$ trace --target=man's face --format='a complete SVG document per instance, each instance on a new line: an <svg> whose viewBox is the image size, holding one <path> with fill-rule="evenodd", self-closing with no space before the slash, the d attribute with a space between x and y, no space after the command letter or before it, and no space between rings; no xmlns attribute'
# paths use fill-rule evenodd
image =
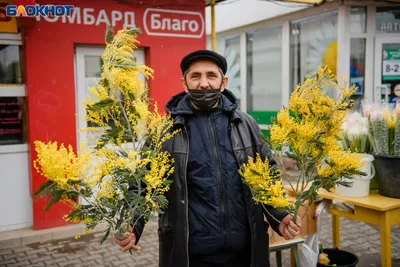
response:
<svg viewBox="0 0 400 267"><path fill-rule="evenodd" d="M217 65L211 61L203 60L193 62L186 73L185 77L181 78L182 85L186 93L188 93L188 88L191 89L207 90L220 88L222 93L225 88L228 81L228 77L222 77L222 73Z"/></svg>

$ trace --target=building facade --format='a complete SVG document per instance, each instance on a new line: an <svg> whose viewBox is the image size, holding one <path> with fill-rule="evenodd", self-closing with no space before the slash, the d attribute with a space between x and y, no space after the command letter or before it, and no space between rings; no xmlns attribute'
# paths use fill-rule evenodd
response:
<svg viewBox="0 0 400 267"><path fill-rule="evenodd" d="M393 104L400 96L400 3L390 3L383 1L330 1L318 6L314 6L251 0L222 2L216 9L217 51L225 55L230 63L228 72L229 80L228 86L240 100L240 108L254 116L266 130L271 118L282 106L287 105L291 93L306 74L310 74L316 70L320 64L327 65L337 74L340 83L344 85L344 79L358 86L358 90L353 97L356 101L355 110L360 110L363 101L371 101L384 98ZM207 33L207 47L211 49L211 37L209 27ZM206 10L206 25L210 24L209 10Z"/></svg>

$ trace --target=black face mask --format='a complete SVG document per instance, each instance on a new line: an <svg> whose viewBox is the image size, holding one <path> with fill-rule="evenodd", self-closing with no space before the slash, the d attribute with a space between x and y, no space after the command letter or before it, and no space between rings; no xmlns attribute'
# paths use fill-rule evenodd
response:
<svg viewBox="0 0 400 267"><path fill-rule="evenodd" d="M206 111L210 109L216 105L219 100L221 92L220 89L212 89L208 90L200 89L188 89L189 97L191 102L197 107L202 110Z"/></svg>

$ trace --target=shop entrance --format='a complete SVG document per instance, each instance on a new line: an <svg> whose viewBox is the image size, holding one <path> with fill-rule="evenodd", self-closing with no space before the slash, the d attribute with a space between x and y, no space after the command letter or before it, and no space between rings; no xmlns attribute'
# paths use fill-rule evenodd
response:
<svg viewBox="0 0 400 267"><path fill-rule="evenodd" d="M397 99L400 99L400 37L396 36L377 36L375 43L375 93L374 98L376 102L380 99L388 101L390 103L396 103Z"/></svg>
<svg viewBox="0 0 400 267"><path fill-rule="evenodd" d="M101 58L104 48L98 48L78 47L75 52L76 86L76 114L79 114L76 119L77 123L77 130L80 129L94 126L87 123L85 116L86 112L83 106L85 100L90 93L89 88L95 85L95 78L98 82L100 79L102 62ZM77 132L77 136L78 148L79 146L79 142L86 142L90 146L94 145L92 141L95 136L91 132L89 137L87 132ZM143 47L135 50L136 62L145 64L144 56L145 56Z"/></svg>

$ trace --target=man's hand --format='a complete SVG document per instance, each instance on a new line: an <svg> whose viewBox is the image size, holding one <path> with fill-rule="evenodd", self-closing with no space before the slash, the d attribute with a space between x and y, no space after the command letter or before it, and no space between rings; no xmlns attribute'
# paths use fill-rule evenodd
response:
<svg viewBox="0 0 400 267"><path fill-rule="evenodd" d="M125 252L126 251L130 250L134 250L136 251L140 250L140 246L135 245L136 240L136 236L134 232L132 227L130 227L129 230L129 232L125 232L123 235L123 239L121 241L116 234L114 235L116 243L119 245L121 250Z"/></svg>
<svg viewBox="0 0 400 267"><path fill-rule="evenodd" d="M290 158L286 157L282 157L282 161L283 165L286 170L293 170L297 168L297 164L296 161Z"/></svg>
<svg viewBox="0 0 400 267"><path fill-rule="evenodd" d="M281 224L279 224L278 228L283 237L287 240L288 240L295 238L298 234L299 236L301 225L301 218L298 216L297 215L296 224L293 221L293 216L289 215L288 215L282 219Z"/></svg>

